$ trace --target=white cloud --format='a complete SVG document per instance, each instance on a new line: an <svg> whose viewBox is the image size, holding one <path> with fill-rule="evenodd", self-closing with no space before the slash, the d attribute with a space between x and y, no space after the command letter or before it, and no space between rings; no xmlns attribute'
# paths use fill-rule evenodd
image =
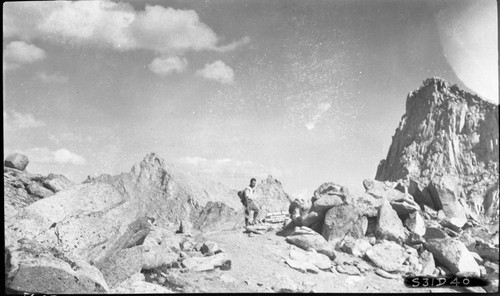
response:
<svg viewBox="0 0 500 296"><path fill-rule="evenodd" d="M4 121L4 127L7 129L16 129L33 128L45 126L44 122L35 118L33 114L29 113L21 113L14 111L3 111Z"/></svg>
<svg viewBox="0 0 500 296"><path fill-rule="evenodd" d="M39 48L32 44L29 44L23 41L12 41L5 47L3 55L3 63L5 69L15 69L23 64L32 63L44 59L46 55L44 50Z"/></svg>
<svg viewBox="0 0 500 296"><path fill-rule="evenodd" d="M225 51L234 49L249 42L248 37L227 45L218 45L220 39L214 31L200 20L196 11L167 8L157 5L151 6L147 4L144 10L136 11L130 4L107 1L40 1L27 3L5 3L4 8L4 35L8 37L17 37L26 40L42 38L57 42L81 44L96 44L102 46L106 46L121 50L136 49L148 49L162 54L175 55L191 50L212 50Z"/></svg>
<svg viewBox="0 0 500 296"><path fill-rule="evenodd" d="M72 143L83 144L94 143L94 139L90 136L85 137L75 134L71 132L65 132L55 135L51 133L48 134L48 139L49 139L58 145L62 143Z"/></svg>
<svg viewBox="0 0 500 296"><path fill-rule="evenodd" d="M82 165L86 163L86 160L82 157L76 154L71 152L68 150L64 148L60 149L59 149L54 152L54 161L61 164L70 163L68 164Z"/></svg>
<svg viewBox="0 0 500 296"><path fill-rule="evenodd" d="M178 72L178 73L182 72L186 69L187 65L187 61L185 58L181 58L177 56L171 57L156 58L148 65L148 69L153 72L160 75L167 75L173 72Z"/></svg>
<svg viewBox="0 0 500 296"><path fill-rule="evenodd" d="M226 84L230 84L234 82L234 73L231 67L227 66L226 64L219 60L210 64L206 64L204 68L196 72L195 74L203 77L207 79L215 80L221 83Z"/></svg>
<svg viewBox="0 0 500 296"><path fill-rule="evenodd" d="M86 159L72 152L65 148L62 148L55 151L52 151L45 147L35 147L23 152L31 161L43 163L69 164L78 165L82 165L86 164Z"/></svg>
<svg viewBox="0 0 500 296"><path fill-rule="evenodd" d="M49 74L45 72L41 72L37 74L37 78L43 82L48 83L65 83L68 81L68 77L63 75L55 74Z"/></svg>
<svg viewBox="0 0 500 296"><path fill-rule="evenodd" d="M255 163L251 161L243 161L224 158L226 159L208 159L200 157L182 157L176 161L183 167L191 170L209 175L215 175L226 178L233 178L253 176L259 178L265 178L270 174L274 177L281 177L282 175L281 171L275 168L269 168L263 165Z"/></svg>

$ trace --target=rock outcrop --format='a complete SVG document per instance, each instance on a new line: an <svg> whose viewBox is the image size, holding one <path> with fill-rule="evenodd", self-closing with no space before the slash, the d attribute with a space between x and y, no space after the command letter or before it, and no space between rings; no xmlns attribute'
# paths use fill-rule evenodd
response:
<svg viewBox="0 0 500 296"><path fill-rule="evenodd" d="M409 94L406 101L406 110L396 131L386 159L379 164L375 179L383 181L396 181L410 178L426 187L435 177L450 176L455 176L462 182L457 187L458 198L463 198L468 211L485 216L485 210L481 207L487 191L492 187L498 188L499 172L499 135L498 106L483 100L478 96L462 90L439 78L430 78L424 81L424 85L417 90ZM463 222L463 213L458 209L452 216L460 215L459 220ZM452 204L446 203L456 210L459 206L456 202ZM423 195L415 196L416 201ZM498 213L498 206L493 210ZM449 202L448 197L443 198ZM451 214L449 210L447 216Z"/></svg>
<svg viewBox="0 0 500 296"><path fill-rule="evenodd" d="M260 207L259 219L264 218L268 212L269 213L278 212L288 210L289 205L292 201L291 197L284 191L281 182L275 179L269 174L266 179L257 184L255 189L254 200L256 204Z"/></svg>

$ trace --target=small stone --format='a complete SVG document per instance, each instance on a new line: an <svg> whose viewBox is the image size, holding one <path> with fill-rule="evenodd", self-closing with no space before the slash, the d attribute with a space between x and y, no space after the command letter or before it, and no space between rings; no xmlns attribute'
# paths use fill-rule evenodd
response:
<svg viewBox="0 0 500 296"><path fill-rule="evenodd" d="M360 275L361 273L359 269L355 266L349 265L338 265L336 268L337 272L345 274L354 275Z"/></svg>
<svg viewBox="0 0 500 296"><path fill-rule="evenodd" d="M392 274L383 270L379 268L377 269L376 269L375 273L380 276L385 278L392 279L396 279L400 277L397 275Z"/></svg>

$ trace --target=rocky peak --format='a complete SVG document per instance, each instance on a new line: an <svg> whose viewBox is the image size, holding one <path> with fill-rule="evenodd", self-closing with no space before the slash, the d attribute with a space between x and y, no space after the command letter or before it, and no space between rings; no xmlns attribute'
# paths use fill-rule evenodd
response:
<svg viewBox="0 0 500 296"><path fill-rule="evenodd" d="M393 140L386 158L380 162L375 179L382 181L395 181L408 178L412 178L426 185L430 183L434 178L447 175L456 175L461 182L459 190L464 189L462 195L470 199L484 195L487 190L493 186L498 186L498 165L499 157L498 140L499 136L498 121L498 105L485 101L478 96L449 83L442 79L433 77L425 80L422 86L417 90L409 93L406 102L406 110L394 135Z"/></svg>
<svg viewBox="0 0 500 296"><path fill-rule="evenodd" d="M284 190L282 186L281 182L273 178L272 175L268 175L268 177L260 182L255 189L255 199L257 203L261 208L263 212L260 216L264 217L265 213L286 210L291 202L291 198L289 196Z"/></svg>

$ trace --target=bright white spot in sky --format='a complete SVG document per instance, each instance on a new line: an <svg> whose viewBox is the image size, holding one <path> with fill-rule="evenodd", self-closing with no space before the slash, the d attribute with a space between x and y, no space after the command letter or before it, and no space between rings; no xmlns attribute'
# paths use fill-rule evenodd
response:
<svg viewBox="0 0 500 296"><path fill-rule="evenodd" d="M437 22L441 40L445 56L458 77L471 89L487 100L498 103L499 98L498 91L498 42L497 19L497 9L495 1L483 1L470 2L470 6L464 10L460 9L460 5L451 5L437 13Z"/></svg>

